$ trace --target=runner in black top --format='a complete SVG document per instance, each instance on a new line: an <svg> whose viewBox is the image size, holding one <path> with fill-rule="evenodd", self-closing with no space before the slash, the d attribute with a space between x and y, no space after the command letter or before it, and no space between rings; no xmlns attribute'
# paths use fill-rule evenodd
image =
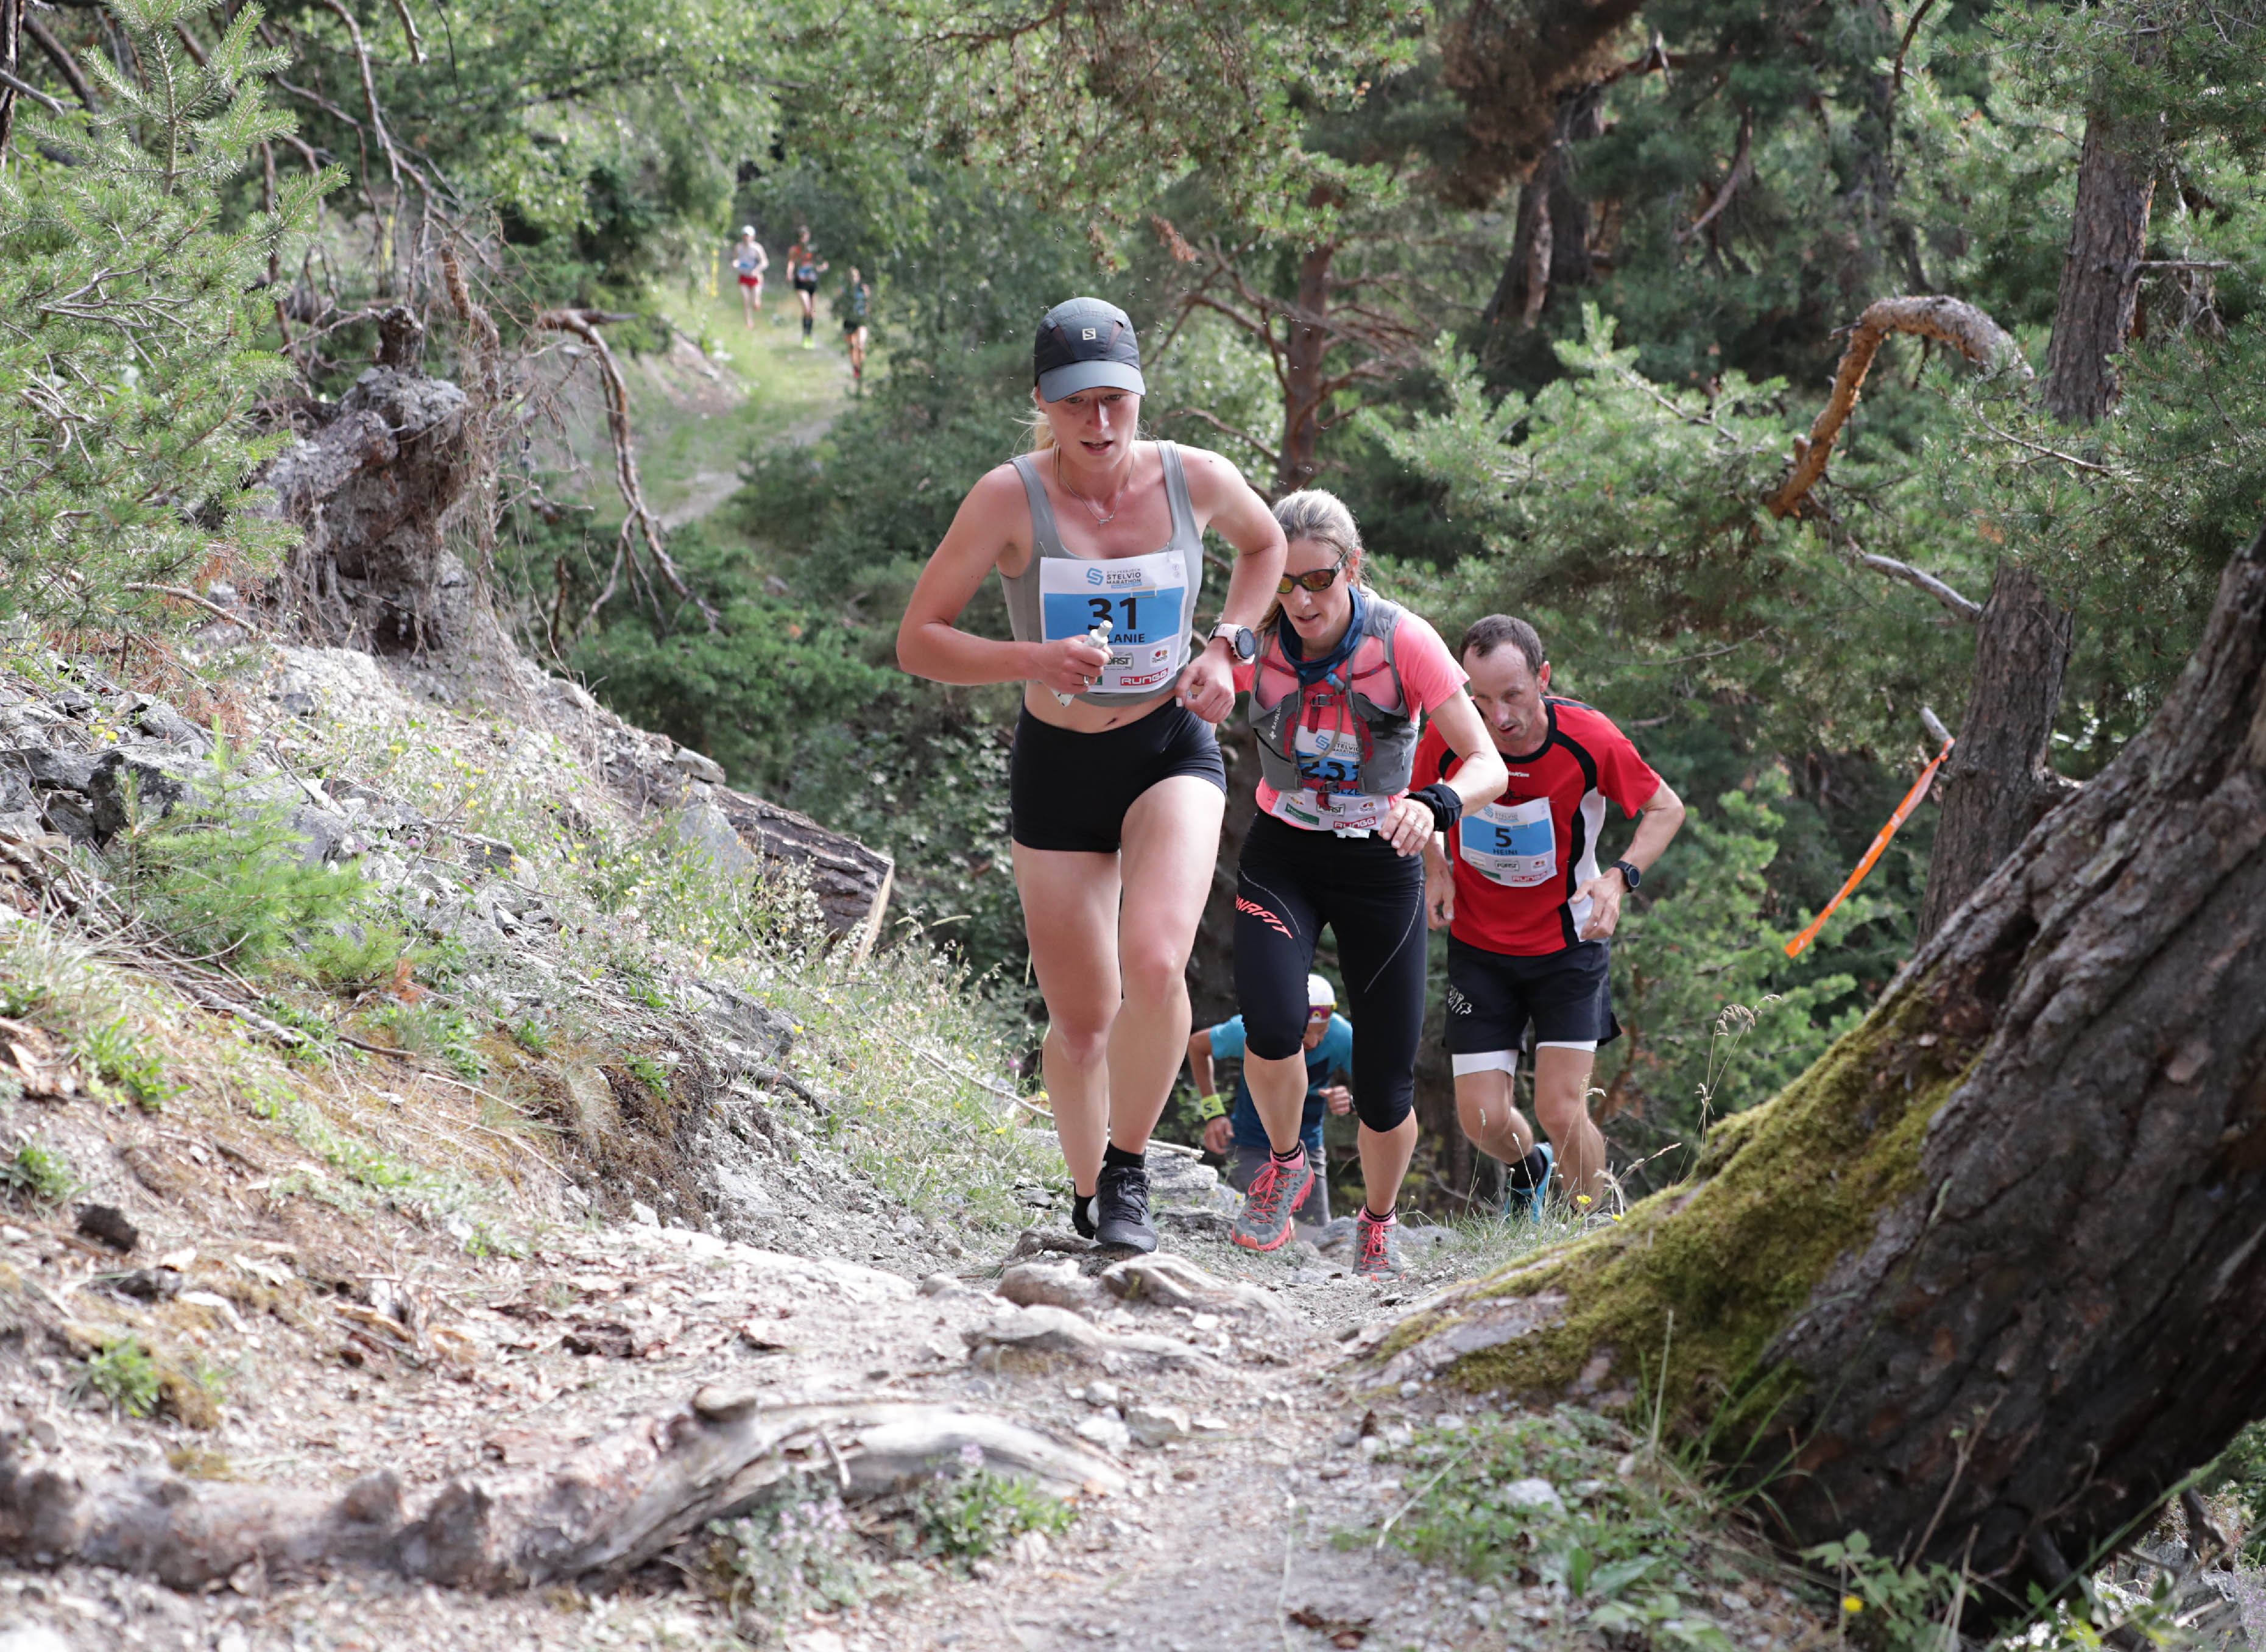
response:
<svg viewBox="0 0 2266 1652"><path fill-rule="evenodd" d="M787 257L791 283L800 303L803 348L814 348L815 296L819 277L830 265L816 257L808 226L799 227L796 240Z"/></svg>
<svg viewBox="0 0 2266 1652"><path fill-rule="evenodd" d="M863 279L858 267L851 266L848 272L848 281L842 302L843 325L854 379L861 389L867 340L867 320L870 303L870 287Z"/></svg>

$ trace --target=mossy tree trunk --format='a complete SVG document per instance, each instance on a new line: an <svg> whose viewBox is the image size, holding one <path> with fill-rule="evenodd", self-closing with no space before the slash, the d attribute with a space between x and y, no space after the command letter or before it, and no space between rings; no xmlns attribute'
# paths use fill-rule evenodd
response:
<svg viewBox="0 0 2266 1652"><path fill-rule="evenodd" d="M1806 1543L1863 1529L1885 1553L1974 1567L1988 1605L2019 1606L2030 1582L2058 1588L2266 1407L2266 532L2229 564L2204 641L2154 720L2084 793L2046 819L1916 956L1865 1023L1778 1098L1719 1127L1692 1181L1635 1207L1618 1226L1436 1301L1370 1350L1389 1380L1436 1372L1479 1389L1606 1405L1649 1400L1665 1359L1667 1415L1769 1487L1789 1540Z"/></svg>

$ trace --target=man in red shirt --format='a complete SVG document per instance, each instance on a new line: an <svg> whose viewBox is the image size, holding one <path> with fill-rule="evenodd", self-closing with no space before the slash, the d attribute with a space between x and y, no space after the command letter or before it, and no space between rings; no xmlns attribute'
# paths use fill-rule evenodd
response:
<svg viewBox="0 0 2266 1652"><path fill-rule="evenodd" d="M1589 1115L1588 1093L1597 1047L1619 1035L1609 993L1610 943L1623 900L1671 840L1684 822L1684 805L1608 717L1588 706L1548 694L1552 669L1531 624L1494 614L1469 626L1458 650L1473 699L1509 770L1509 784L1496 802L1467 813L1427 851L1427 915L1432 927L1451 929L1447 1032L1461 1125L1473 1143L1507 1165L1515 1199L1539 1218L1553 1157L1576 1210L1596 1210L1606 1166L1603 1139ZM1530 1021L1535 1031L1535 1112L1552 1145L1539 1148L1512 1101L1516 1055ZM1625 858L1600 871L1596 851L1608 800L1641 821ZM1458 759L1429 728L1416 755L1413 786L1448 778Z"/></svg>

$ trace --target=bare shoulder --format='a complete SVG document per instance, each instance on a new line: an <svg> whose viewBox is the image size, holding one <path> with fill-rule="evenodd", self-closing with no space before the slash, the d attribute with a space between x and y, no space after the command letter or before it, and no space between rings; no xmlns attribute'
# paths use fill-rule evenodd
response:
<svg viewBox="0 0 2266 1652"><path fill-rule="evenodd" d="M963 498L941 550L954 559L971 557L986 565L997 559L1008 572L1015 571L1030 541L1032 519L1028 501L1020 473L1012 461L998 465L978 479Z"/></svg>

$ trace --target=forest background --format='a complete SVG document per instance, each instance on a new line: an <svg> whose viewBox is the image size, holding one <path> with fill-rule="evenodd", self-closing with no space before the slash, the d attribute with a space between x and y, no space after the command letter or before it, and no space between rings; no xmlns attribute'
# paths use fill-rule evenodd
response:
<svg viewBox="0 0 2266 1652"><path fill-rule="evenodd" d="M1625 1037L1599 1063L1611 1129L1639 1185L1677 1173L1709 1115L1765 1099L1862 1014L1927 923L1938 802L1914 815L1863 888L1797 961L1780 944L1826 901L1940 742L1922 718L1970 719L1992 607L2060 627L2039 729L2041 794L2097 772L2149 715L2189 651L2224 559L2264 515L2261 9L2199 1L2034 7L1950 0L1663 0L1660 3L902 4L879 12L691 0L558 13L507 1L55 6L3 0L11 283L57 292L106 236L176 340L104 384L100 418L150 435L109 486L111 540L30 489L3 500L15 610L163 602L162 585L257 584L279 554L242 507L241 478L307 404L339 396L378 352L387 309L422 318L427 369L471 384L601 329L621 355L669 347L672 294L705 288L739 223L756 224L774 264L803 223L830 262L820 326L852 263L874 285L871 389L813 446L752 450L725 507L668 532L555 470L540 395L516 404L458 540L531 649L638 722L713 756L734 780L895 856L897 940L953 948L1005 1021L1037 1028L1007 854L1005 775L1015 689L945 689L898 673L891 643L904 594L973 479L1023 444L1030 330L1049 303L1085 291L1122 303L1143 331L1151 432L1225 452L1269 495L1310 483L1339 492L1365 526L1376 584L1453 634L1484 611L1524 613L1548 641L1559 689L1612 714L1692 807L1692 822L1626 917L1614 967ZM1891 337L1816 479L1788 484L1857 321L1877 299L1953 296L2004 330L2004 348ZM1441 1198L1486 1189L1453 1128L1444 1058L1429 1038L1421 1094ZM195 164L105 194L136 130L201 120ZM1233 1011L1224 913L1210 916L1191 969L1199 1023ZM2104 201L2126 237L2089 333L2072 318ZM62 533L82 543L70 581L21 547ZM14 365L38 385L55 349L14 333ZM196 94L251 76L268 113ZM1991 788L1950 768L1942 808ZM969 623L1005 635L996 588ZM1247 809L1248 747L1230 771Z"/></svg>

